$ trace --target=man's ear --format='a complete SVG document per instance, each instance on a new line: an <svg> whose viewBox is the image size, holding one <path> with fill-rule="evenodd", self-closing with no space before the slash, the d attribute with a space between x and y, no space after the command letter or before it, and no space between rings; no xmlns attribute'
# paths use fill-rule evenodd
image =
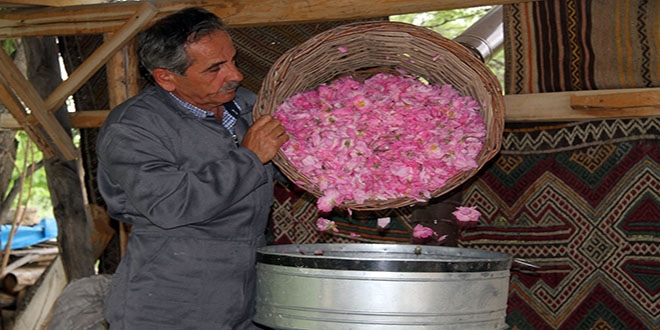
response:
<svg viewBox="0 0 660 330"><path fill-rule="evenodd" d="M174 73L166 69L161 68L157 68L152 71L152 73L154 80L160 87L169 92L173 92L176 88L176 78Z"/></svg>

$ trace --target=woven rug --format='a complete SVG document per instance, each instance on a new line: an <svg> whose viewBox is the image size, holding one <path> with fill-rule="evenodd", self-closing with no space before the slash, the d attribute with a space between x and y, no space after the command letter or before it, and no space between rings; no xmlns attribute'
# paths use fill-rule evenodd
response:
<svg viewBox="0 0 660 330"><path fill-rule="evenodd" d="M483 216L478 227L464 232L461 240L462 246L505 252L539 265L539 269L519 267L512 270L507 322L514 329L660 329L660 118L617 120L525 129L515 129L505 132L502 151L490 167L469 183L464 194L465 205L477 205Z"/></svg>
<svg viewBox="0 0 660 330"><path fill-rule="evenodd" d="M506 69L505 88L507 94L626 88L655 87L660 86L660 30L657 25L660 20L660 2L652 0L544 0L504 6L504 21Z"/></svg>
<svg viewBox="0 0 660 330"><path fill-rule="evenodd" d="M504 251L538 264L540 269L515 268L512 272L507 322L515 329L660 329L660 159L659 118L614 120L540 126L507 124L501 154L465 188L465 203L478 205L484 216L478 227L465 233L461 241L464 246ZM660 2L645 0L546 0L504 6L504 23L506 64L505 91L509 94L648 87L660 87L660 30L657 25L660 20Z"/></svg>
<svg viewBox="0 0 660 330"><path fill-rule="evenodd" d="M329 213L321 213L316 206L317 199L309 193L291 183L285 184L277 182L275 186L275 199L271 213L271 222L267 232L270 244L354 243L427 244L450 246L458 246L458 232L452 213L462 202L462 191L461 187L449 192L422 205L372 211L360 211L334 210ZM413 228L417 223L433 229L440 236L446 236L443 241L420 241L412 237ZM335 222L337 228L337 232L320 232L315 224L320 216ZM379 224L379 220L387 222L385 226Z"/></svg>
<svg viewBox="0 0 660 330"><path fill-rule="evenodd" d="M407 208L368 212L369 211L355 212L349 216L346 212L334 211L329 214L321 214L316 205L316 198L302 189L290 184L277 183L275 187L275 202L272 209L269 236L271 244L300 244L364 242L371 243L386 242L409 242L412 234L412 228L409 223L412 216L412 210ZM316 228L316 220L322 216L336 222L339 231L335 233L321 232ZM387 218L391 219L387 229L380 229L377 224L378 218Z"/></svg>
<svg viewBox="0 0 660 330"><path fill-rule="evenodd" d="M335 21L295 24L289 24L251 27L233 28L228 29L237 51L236 57L239 68L244 75L244 79L241 84L256 93L260 90L261 85L269 70L279 57L291 48L326 30L334 28L344 24L360 21L383 20L387 18L381 17L364 20Z"/></svg>

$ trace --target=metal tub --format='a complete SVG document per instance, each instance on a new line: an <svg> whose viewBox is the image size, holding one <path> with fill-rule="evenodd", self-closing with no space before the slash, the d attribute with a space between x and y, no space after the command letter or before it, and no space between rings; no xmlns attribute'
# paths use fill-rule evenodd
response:
<svg viewBox="0 0 660 330"><path fill-rule="evenodd" d="M303 245L272 245L257 250L257 275L256 322L274 329L335 329L340 330L357 329L361 330L382 329L461 329L506 329L505 317L512 258L509 254L473 249L392 244L307 244Z"/></svg>

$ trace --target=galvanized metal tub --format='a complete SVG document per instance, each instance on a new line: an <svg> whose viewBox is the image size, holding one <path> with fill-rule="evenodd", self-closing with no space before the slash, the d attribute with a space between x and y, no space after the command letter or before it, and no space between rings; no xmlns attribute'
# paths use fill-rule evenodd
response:
<svg viewBox="0 0 660 330"><path fill-rule="evenodd" d="M335 329L339 330L404 329L464 330L469 329L507 329L505 322L510 270L512 258L509 254L473 249L395 244L305 244L268 246L257 250L257 273L256 322L274 329Z"/></svg>

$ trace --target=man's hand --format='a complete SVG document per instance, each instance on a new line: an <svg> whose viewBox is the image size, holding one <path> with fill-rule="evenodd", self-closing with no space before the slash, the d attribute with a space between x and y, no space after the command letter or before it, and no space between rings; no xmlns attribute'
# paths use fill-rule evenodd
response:
<svg viewBox="0 0 660 330"><path fill-rule="evenodd" d="M254 122L254 123L247 131L242 141L241 145L249 149L255 153L263 163L266 163L272 159L280 148L289 138L284 127L281 124L279 120L273 118L269 115L264 115Z"/></svg>

